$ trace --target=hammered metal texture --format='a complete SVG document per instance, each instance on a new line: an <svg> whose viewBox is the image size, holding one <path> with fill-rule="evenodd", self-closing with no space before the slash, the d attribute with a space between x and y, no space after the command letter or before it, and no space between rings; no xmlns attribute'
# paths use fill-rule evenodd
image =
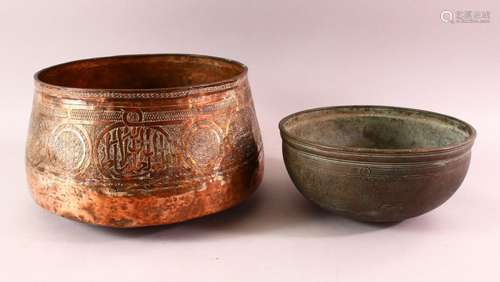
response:
<svg viewBox="0 0 500 282"><path fill-rule="evenodd" d="M263 148L246 72L234 79L215 85L183 89L106 90L76 89L61 87L37 81L27 145L27 174L33 197L39 205L61 216L88 223L116 227L134 227L174 223L221 211L237 204L251 195L261 182L263 170ZM192 56L183 56L183 60L189 60ZM211 57L200 57L210 62Z"/></svg>

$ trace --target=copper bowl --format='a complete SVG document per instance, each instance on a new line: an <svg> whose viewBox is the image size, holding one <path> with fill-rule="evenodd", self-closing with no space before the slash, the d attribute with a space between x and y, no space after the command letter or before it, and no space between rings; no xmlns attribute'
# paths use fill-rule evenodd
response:
<svg viewBox="0 0 500 282"><path fill-rule="evenodd" d="M305 197L321 207L362 221L379 222L396 222L425 213L439 206L452 196L462 182L468 169L471 155L471 150L476 134L472 126L455 118L436 113L412 109L378 106L343 106L314 109L290 115L280 122L280 129L283 142L283 154L287 170L292 180Z"/></svg>
<svg viewBox="0 0 500 282"><path fill-rule="evenodd" d="M133 227L175 223L221 211L237 204L250 196L261 182L263 170L263 154L261 138L247 77L247 68L243 64L225 59L199 55L158 54L154 55L129 55L81 60L50 67L35 74L36 89L27 144L26 161L27 176L34 199L40 206L64 217L92 224L116 227Z"/></svg>

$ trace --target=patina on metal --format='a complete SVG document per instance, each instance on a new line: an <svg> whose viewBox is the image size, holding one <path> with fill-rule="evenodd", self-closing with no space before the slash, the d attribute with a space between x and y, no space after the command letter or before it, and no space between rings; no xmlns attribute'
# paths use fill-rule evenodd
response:
<svg viewBox="0 0 500 282"><path fill-rule="evenodd" d="M476 135L475 130L468 124L455 118L431 112L412 109L378 106L343 106L308 110L287 116L280 122L279 126L283 142L283 156L289 175L296 186L305 197L321 207L358 220L372 222L396 222L425 213L439 206L452 196L461 184L469 167L472 146Z"/></svg>
<svg viewBox="0 0 500 282"><path fill-rule="evenodd" d="M35 75L35 93L26 153L27 176L34 199L41 206L61 216L88 223L116 227L134 227L174 223L214 213L234 206L250 196L261 182L263 171L263 149L245 66L237 62L219 58L196 55L160 54L156 55L131 55L81 60L55 66L42 70Z"/></svg>

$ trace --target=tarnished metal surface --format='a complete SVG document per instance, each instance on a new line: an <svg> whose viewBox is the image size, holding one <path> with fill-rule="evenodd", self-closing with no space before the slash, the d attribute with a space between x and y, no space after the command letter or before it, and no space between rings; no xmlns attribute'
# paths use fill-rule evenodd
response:
<svg viewBox="0 0 500 282"><path fill-rule="evenodd" d="M27 145L27 173L33 196L39 205L59 215L88 223L117 227L131 227L174 223L224 210L246 199L260 184L263 171L263 155L261 138L246 73L246 67L236 62L212 57L189 55L135 55L84 60L56 66L40 71L36 77L36 90Z"/></svg>
<svg viewBox="0 0 500 282"><path fill-rule="evenodd" d="M289 174L294 183L306 198L324 208L362 221L385 222L399 221L422 214L435 208L443 203L458 189L468 170L472 147L476 133L471 126L457 119L435 113L411 109L377 106L345 106L307 110L289 116L280 121L280 130L283 141L283 156Z"/></svg>

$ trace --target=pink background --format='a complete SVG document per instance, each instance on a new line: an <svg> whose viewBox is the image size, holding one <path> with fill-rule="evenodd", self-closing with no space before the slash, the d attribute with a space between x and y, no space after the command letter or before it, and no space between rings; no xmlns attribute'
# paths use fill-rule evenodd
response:
<svg viewBox="0 0 500 282"><path fill-rule="evenodd" d="M0 209L0 281L13 281L267 281L499 281L500 191L498 187L500 80L500 2L492 1L214 1L2 1L0 7L0 70L2 98L0 116L0 176L3 182ZM33 90L32 74L40 68L74 59L130 53L157 53L161 52L198 53L232 58L247 64L265 147L266 161L265 179L258 193L246 203L225 213L173 226L122 231L88 226L57 217L37 207L30 197L24 173L24 147ZM312 207L295 189L284 169L277 123L284 115L307 108L342 104L382 104L426 109L456 116L474 125L478 132L471 168L463 185L450 201L426 215L391 226L367 225L338 217ZM491 12L491 22L486 24L447 24L440 21L441 10L486 10Z"/></svg>

